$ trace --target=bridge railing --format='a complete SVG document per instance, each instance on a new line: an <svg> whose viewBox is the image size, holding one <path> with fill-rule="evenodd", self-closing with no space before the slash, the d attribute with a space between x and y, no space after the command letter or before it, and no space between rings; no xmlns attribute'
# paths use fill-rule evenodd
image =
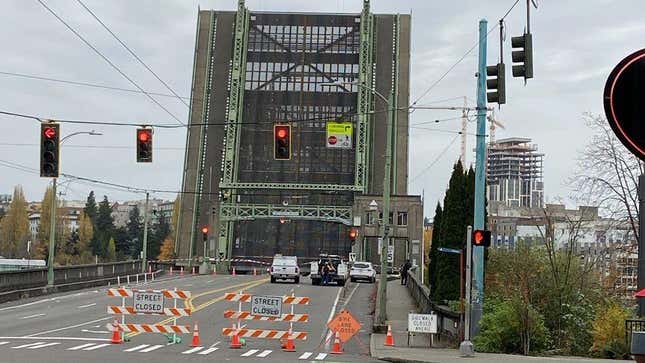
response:
<svg viewBox="0 0 645 363"><path fill-rule="evenodd" d="M408 289L411 295L416 302L421 313L427 313L434 312L437 316L438 330L440 339L445 339L452 343L458 343L461 329L460 323L461 319L460 314L438 305L430 300L430 292L429 288L422 284L414 274L408 274Z"/></svg>
<svg viewBox="0 0 645 363"><path fill-rule="evenodd" d="M625 321L625 338L626 346L631 348L631 344L632 332L636 332L645 331L645 320L641 320L629 319Z"/></svg>

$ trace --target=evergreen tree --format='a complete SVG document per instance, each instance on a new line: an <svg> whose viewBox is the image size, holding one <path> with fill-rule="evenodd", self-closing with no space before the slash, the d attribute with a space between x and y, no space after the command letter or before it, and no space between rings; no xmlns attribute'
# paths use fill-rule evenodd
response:
<svg viewBox="0 0 645 363"><path fill-rule="evenodd" d="M141 220L140 212L138 207L136 204L129 214L129 219L126 225L127 236L130 254L133 258L137 259L142 249L143 233L143 226Z"/></svg>
<svg viewBox="0 0 645 363"><path fill-rule="evenodd" d="M147 255L151 257L159 255L161 246L164 241L170 234L170 226L167 221L165 217L162 215L158 217L158 221L153 228L153 233L148 235L148 251Z"/></svg>
<svg viewBox="0 0 645 363"><path fill-rule="evenodd" d="M129 258L132 254L130 241L126 227L119 227L115 229L114 235L116 254L118 260L123 260Z"/></svg>
<svg viewBox="0 0 645 363"><path fill-rule="evenodd" d="M14 190L13 197L8 211L0 223L0 255L10 258L16 258L26 256L26 243L30 236L29 222L27 208L27 203L21 186L16 186Z"/></svg>
<svg viewBox="0 0 645 363"><path fill-rule="evenodd" d="M98 212L96 220L95 231L95 243L94 247L97 248L94 252L97 256L106 257L107 253L108 244L113 235L115 228L113 218L111 214L112 210L109 202L107 196L104 196L104 199L99 204Z"/></svg>
<svg viewBox="0 0 645 363"><path fill-rule="evenodd" d="M95 226L98 213L98 211L94 193L95 192L91 191L88 196L86 202L86 204L84 208L84 213L89 217L91 221L93 226Z"/></svg>
<svg viewBox="0 0 645 363"><path fill-rule="evenodd" d="M433 221L432 241L429 254L429 267L428 271L429 277L427 281L428 285L431 290L431 296L435 295L434 294L434 288L436 285L437 275L436 273L438 260L437 259L438 253L437 248L440 242L441 229L442 215L443 211L442 210L441 205L438 201Z"/></svg>

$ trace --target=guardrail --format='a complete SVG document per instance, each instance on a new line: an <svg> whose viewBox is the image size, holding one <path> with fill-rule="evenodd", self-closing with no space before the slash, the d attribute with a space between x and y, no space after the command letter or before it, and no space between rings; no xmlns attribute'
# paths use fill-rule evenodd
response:
<svg viewBox="0 0 645 363"><path fill-rule="evenodd" d="M644 320L629 319L625 321L625 338L626 346L629 347L631 346L632 333L635 332L645 331L645 320Z"/></svg>
<svg viewBox="0 0 645 363"><path fill-rule="evenodd" d="M408 274L408 289L411 295L417 304L421 313L427 314L433 311L437 316L438 329L439 333L439 339L446 339L453 343L458 343L461 329L460 324L460 314L447 309L432 302L429 296L430 292L429 288L422 284L414 274Z"/></svg>

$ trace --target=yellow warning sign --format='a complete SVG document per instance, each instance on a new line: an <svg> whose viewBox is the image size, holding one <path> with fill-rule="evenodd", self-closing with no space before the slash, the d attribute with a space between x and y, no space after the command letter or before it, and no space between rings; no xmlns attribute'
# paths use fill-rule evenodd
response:
<svg viewBox="0 0 645 363"><path fill-rule="evenodd" d="M353 146L352 142L353 128L353 124L350 122L337 122L329 121L326 126L327 130L327 137L326 146L330 148L351 149Z"/></svg>

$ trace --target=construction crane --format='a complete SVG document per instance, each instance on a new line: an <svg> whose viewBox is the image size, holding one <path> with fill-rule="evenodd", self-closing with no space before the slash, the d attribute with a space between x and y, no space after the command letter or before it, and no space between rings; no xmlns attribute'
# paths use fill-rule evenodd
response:
<svg viewBox="0 0 645 363"><path fill-rule="evenodd" d="M495 131L497 127L502 128L500 129L505 129L505 125L500 121L495 118L495 113L494 108L487 118L490 123L490 137L489 141L491 144L495 142Z"/></svg>

